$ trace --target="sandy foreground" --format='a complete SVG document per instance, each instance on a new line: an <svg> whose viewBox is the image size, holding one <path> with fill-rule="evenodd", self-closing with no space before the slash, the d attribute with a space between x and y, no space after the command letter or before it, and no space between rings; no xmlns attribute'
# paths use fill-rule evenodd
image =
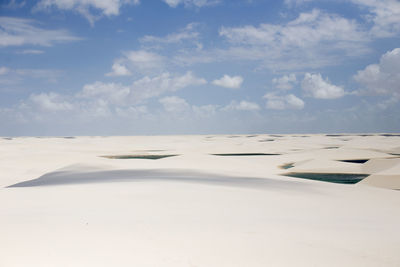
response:
<svg viewBox="0 0 400 267"><path fill-rule="evenodd" d="M159 136L109 137L0 138L0 266L238 266L400 266L400 136L387 135L264 135ZM283 176L288 172L364 174L369 176L357 184L340 184ZM170 157L151 159L145 157L163 155ZM358 159L365 162L351 162Z"/></svg>

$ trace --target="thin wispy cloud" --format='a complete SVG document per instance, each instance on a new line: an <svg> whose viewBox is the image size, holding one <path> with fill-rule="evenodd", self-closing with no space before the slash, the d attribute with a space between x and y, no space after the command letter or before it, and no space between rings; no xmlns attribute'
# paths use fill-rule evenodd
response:
<svg viewBox="0 0 400 267"><path fill-rule="evenodd" d="M162 45L169 44L175 44L180 43L184 41L193 41L198 39L200 34L196 29L197 24L195 23L190 23L185 27L177 32L172 33L167 35L163 37L154 36L150 35L146 35L140 39L141 42L147 44L158 44Z"/></svg>
<svg viewBox="0 0 400 267"><path fill-rule="evenodd" d="M86 18L93 27L95 21L104 16L116 16L120 14L120 10L123 5L130 4L137 5L141 2L138 0L104 0L100 1L96 0L84 0L86 1L78 0L40 0L35 6L33 10L36 11L45 11L53 9L64 10L68 10L76 12L80 14ZM94 10L95 12L91 11Z"/></svg>
<svg viewBox="0 0 400 267"><path fill-rule="evenodd" d="M71 33L65 29L47 29L37 26L40 24L36 21L31 19L18 18L12 17L0 17L0 47L11 46L33 45L38 46L51 46L57 43L64 43L82 40L82 38L75 35Z"/></svg>
<svg viewBox="0 0 400 267"><path fill-rule="evenodd" d="M26 54L37 55L45 53L43 50L31 49L27 49L25 50L18 51L15 53L22 54Z"/></svg>
<svg viewBox="0 0 400 267"><path fill-rule="evenodd" d="M180 5L184 5L186 7L202 7L215 5L221 2L223 0L162 0L171 7L175 8Z"/></svg>
<svg viewBox="0 0 400 267"><path fill-rule="evenodd" d="M231 110L242 111L257 111L261 109L259 105L256 103L244 100L239 101L241 102L233 101L228 105L221 110L223 110L227 111Z"/></svg>
<svg viewBox="0 0 400 267"><path fill-rule="evenodd" d="M61 77L65 74L62 70L48 69L16 69L4 66L0 67L0 68L0 90L5 88L4 86L10 85L23 84L26 79L34 79L48 82L49 83L56 83L59 79Z"/></svg>

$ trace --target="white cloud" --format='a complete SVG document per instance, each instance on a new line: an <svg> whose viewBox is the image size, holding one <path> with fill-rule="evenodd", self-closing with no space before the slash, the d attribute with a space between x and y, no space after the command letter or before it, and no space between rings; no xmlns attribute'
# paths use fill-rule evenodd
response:
<svg viewBox="0 0 400 267"><path fill-rule="evenodd" d="M323 99L334 99L342 97L346 94L343 88L332 84L326 79L322 78L321 74L314 74L306 73L304 78L301 84L302 88L306 95L316 98Z"/></svg>
<svg viewBox="0 0 400 267"><path fill-rule="evenodd" d="M35 6L34 10L44 10L55 7L61 10L72 10L81 14L93 25L98 18L103 15L108 16L119 15L119 12L122 5L127 4L139 4L139 0L83 0L42 0ZM93 9L98 11L99 15L94 14L90 11Z"/></svg>
<svg viewBox="0 0 400 267"><path fill-rule="evenodd" d="M141 38L140 41L143 43L149 43L168 44L174 44L179 43L186 40L194 40L198 39L200 33L194 30L197 24L195 23L191 23L186 26L186 27L179 31L175 33L169 34L164 37L159 37L155 36L147 35Z"/></svg>
<svg viewBox="0 0 400 267"><path fill-rule="evenodd" d="M308 13L301 13L298 18L284 25L262 24L258 27L251 26L247 26L239 28L222 28L219 35L226 37L231 43L240 43L252 45L267 44L271 42L285 46L305 47L326 41L334 41L353 42L364 41L366 37L365 32L361 31L360 27L355 21L344 18L337 15L329 14L323 12L317 9L315 9Z"/></svg>
<svg viewBox="0 0 400 267"><path fill-rule="evenodd" d="M0 8L12 9L16 9L24 7L26 5L26 1L19 1L15 0L11 0L7 3L9 4L2 4L1 3Z"/></svg>
<svg viewBox="0 0 400 267"><path fill-rule="evenodd" d="M125 66L120 63L116 62L112 65L112 71L106 74L106 76L128 76L132 74Z"/></svg>
<svg viewBox="0 0 400 267"><path fill-rule="evenodd" d="M59 70L45 69L15 69L11 71L15 72L18 75L22 76L26 76L38 79L45 79L51 81L55 81L61 76L63 72Z"/></svg>
<svg viewBox="0 0 400 267"><path fill-rule="evenodd" d="M129 95L130 91L129 87L114 83L108 83L96 82L94 83L85 85L82 90L82 91L77 94L77 97L81 98L92 99L101 99L106 102L117 105L124 105L126 101L126 97Z"/></svg>
<svg viewBox="0 0 400 267"><path fill-rule="evenodd" d="M16 53L21 54L30 54L35 55L42 54L45 52L42 50L31 49L27 49L25 50L19 51Z"/></svg>
<svg viewBox="0 0 400 267"><path fill-rule="evenodd" d="M0 46L20 46L29 44L32 45L47 46L51 46L55 43L61 43L74 41L81 40L81 38L75 36L63 29L54 30L42 29L33 25L38 23L34 20L17 18L7 17L0 17Z"/></svg>
<svg viewBox="0 0 400 267"><path fill-rule="evenodd" d="M145 50L133 50L131 51L127 51L123 53L123 57L119 58L115 60L112 67L112 71L106 74L106 76L118 76L131 75L132 73L153 74L154 72L158 72L164 69L165 63L165 58L159 54Z"/></svg>
<svg viewBox="0 0 400 267"><path fill-rule="evenodd" d="M194 86L201 85L207 83L204 79L194 76L193 73L189 71L186 74L178 76L174 76L167 72L157 76L151 78L147 76L141 79L134 82L131 87L131 91L130 95L131 101L135 102L139 102L146 99L159 96L160 95L167 92L174 92L189 86Z"/></svg>
<svg viewBox="0 0 400 267"><path fill-rule="evenodd" d="M348 1L368 10L369 14L363 18L367 19L366 20L373 23L373 25L369 32L372 36L380 38L385 37L392 37L400 32L400 2L397 0L348 0ZM285 0L285 4L289 6L296 6L307 2L316 1L314 0Z"/></svg>
<svg viewBox="0 0 400 267"><path fill-rule="evenodd" d="M173 112L177 113L179 112L183 112L189 109L190 107L190 105L183 99L179 97L175 96L168 96L170 97L165 97L159 100L159 102L163 105L164 109L168 112Z"/></svg>
<svg viewBox="0 0 400 267"><path fill-rule="evenodd" d="M304 107L304 101L292 94L290 94L286 96L286 101L289 106L295 109L303 109Z"/></svg>
<svg viewBox="0 0 400 267"><path fill-rule="evenodd" d="M160 114L156 112L151 113L146 106L146 100L157 97L169 92L173 92L191 86L201 85L207 82L204 79L198 78L190 72L180 75L172 75L168 73L152 77L145 77L134 82L129 86L118 83L104 83L99 81L83 86L82 90L75 94L59 94L55 92L32 94L29 98L24 100L12 110L27 122L32 120L43 122L53 121L55 124L59 118L59 114L68 112L67 120L72 123L91 123L93 119L114 119L123 118L138 119L142 118L151 119L159 119L163 113L160 109L156 109ZM187 108L188 111L193 112L195 108L193 108L182 99L177 97L164 97L158 101L163 105L164 109L170 112L180 112Z"/></svg>
<svg viewBox="0 0 400 267"><path fill-rule="evenodd" d="M34 105L41 109L45 111L66 111L74 109L74 108L73 104L72 104L66 100L64 96L51 92L50 93L46 93L34 94L29 97L29 99Z"/></svg>
<svg viewBox="0 0 400 267"><path fill-rule="evenodd" d="M285 0L284 3L289 6L295 6L303 4L309 2L314 1L312 0Z"/></svg>
<svg viewBox="0 0 400 267"><path fill-rule="evenodd" d="M190 6L201 7L208 6L217 4L221 1L219 0L163 0L165 3L174 8L181 4L182 4L186 7L192 7Z"/></svg>
<svg viewBox="0 0 400 267"><path fill-rule="evenodd" d="M48 82L54 83L58 81L59 77L63 75L63 72L59 70L45 69L13 69L5 67L2 67L0 73L7 74L7 77L4 76L0 77L0 84L17 84L30 78L44 80Z"/></svg>
<svg viewBox="0 0 400 267"><path fill-rule="evenodd" d="M182 75L172 75L166 72L152 77L146 76L133 82L131 85L127 86L117 83L104 83L98 81L94 83L85 85L82 90L75 95L79 98L82 98L90 100L99 99L107 103L114 105L124 106L125 105L136 105L148 99L160 96L168 92L174 92L190 86L198 86L206 83L206 80L197 77L191 72L189 71Z"/></svg>
<svg viewBox="0 0 400 267"><path fill-rule="evenodd" d="M379 64L373 64L369 65L363 70L359 71L353 78L365 88L358 91L359 94L386 95L392 95L399 94L400 90L400 47L388 52L381 56Z"/></svg>
<svg viewBox="0 0 400 267"><path fill-rule="evenodd" d="M125 53L124 53L126 57L135 67L140 68L148 68L148 69L157 67L163 63L163 57L155 53L143 50L139 50L135 51L129 51Z"/></svg>
<svg viewBox="0 0 400 267"><path fill-rule="evenodd" d="M303 109L305 104L303 100L299 98L292 94L284 95L278 95L275 93L268 93L264 95L264 98L267 99L266 107L269 109L279 110L292 109L299 110Z"/></svg>
<svg viewBox="0 0 400 267"><path fill-rule="evenodd" d="M366 18L371 19L374 24L371 30L371 34L377 37L390 37L394 36L400 32L400 2L397 0L350 0L354 3L364 7L367 7L372 15Z"/></svg>
<svg viewBox="0 0 400 267"><path fill-rule="evenodd" d="M240 76L233 76L225 75L219 79L214 80L212 83L212 84L223 87L228 88L234 89L238 89L241 87L241 83L242 85L244 79Z"/></svg>
<svg viewBox="0 0 400 267"><path fill-rule="evenodd" d="M231 47L215 56L237 59L258 60L263 61L264 65L272 69L295 69L307 67L314 68L337 64L346 56L352 57L364 54L368 51L366 44L369 40L368 33L354 20L350 20L333 14L329 14L316 9L309 12L300 14L296 19L284 24L261 24L257 27L251 25L233 28L229 27L222 27L219 32L220 36L225 37L231 45Z"/></svg>
<svg viewBox="0 0 400 267"><path fill-rule="evenodd" d="M258 104L256 103L243 100L239 102L235 101L233 101L228 105L221 110L230 110L247 111L255 111L260 110L260 108Z"/></svg>
<svg viewBox="0 0 400 267"><path fill-rule="evenodd" d="M0 67L0 75L5 75L6 74L10 71L9 68L5 67Z"/></svg>
<svg viewBox="0 0 400 267"><path fill-rule="evenodd" d="M274 78L272 81L276 88L283 90L290 90L292 89L294 84L297 82L296 76L295 74L291 74L289 75L285 75L279 78Z"/></svg>

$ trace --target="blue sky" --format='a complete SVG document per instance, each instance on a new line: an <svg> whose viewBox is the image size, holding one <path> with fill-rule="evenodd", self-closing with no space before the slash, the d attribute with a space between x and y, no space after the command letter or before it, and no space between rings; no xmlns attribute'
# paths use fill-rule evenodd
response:
<svg viewBox="0 0 400 267"><path fill-rule="evenodd" d="M149 134L260 133L396 132L400 131L400 2L396 0L284 0L280 1L252 0L43 0L34 1L6 0L0 2L0 135L124 135Z"/></svg>

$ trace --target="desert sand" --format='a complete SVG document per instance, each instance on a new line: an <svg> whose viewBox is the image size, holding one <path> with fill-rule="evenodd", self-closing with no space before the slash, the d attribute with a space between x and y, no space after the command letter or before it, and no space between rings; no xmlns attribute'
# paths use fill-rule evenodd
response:
<svg viewBox="0 0 400 267"><path fill-rule="evenodd" d="M384 134L365 135L359 134L317 135L260 135L156 136L106 137L34 137L0 138L0 267L29 266L209 266L400 266L400 136ZM361 182L346 184L290 177L288 173L348 174L363 175Z"/></svg>

